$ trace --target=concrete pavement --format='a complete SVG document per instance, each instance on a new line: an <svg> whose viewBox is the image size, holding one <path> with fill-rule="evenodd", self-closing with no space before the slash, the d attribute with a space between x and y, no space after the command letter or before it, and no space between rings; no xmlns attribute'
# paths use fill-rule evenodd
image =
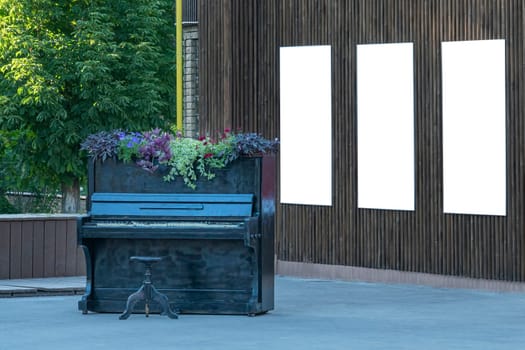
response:
<svg viewBox="0 0 525 350"><path fill-rule="evenodd" d="M0 298L5 297L33 296L50 295L66 295L83 294L85 289L85 276L74 276L72 277L42 278L22 279L0 280Z"/></svg>
<svg viewBox="0 0 525 350"><path fill-rule="evenodd" d="M499 293L458 289L444 289L410 285L396 285L301 279L286 277L276 277L276 309L258 317L202 315L182 315L175 321L164 316L152 315L148 318L135 314L125 321L119 320L117 314L83 314L76 309L80 296L49 296L14 298L0 298L0 350L23 349L53 350L60 349L90 350L97 349L214 349L242 350L255 349L438 349L521 349L525 343L525 293Z"/></svg>

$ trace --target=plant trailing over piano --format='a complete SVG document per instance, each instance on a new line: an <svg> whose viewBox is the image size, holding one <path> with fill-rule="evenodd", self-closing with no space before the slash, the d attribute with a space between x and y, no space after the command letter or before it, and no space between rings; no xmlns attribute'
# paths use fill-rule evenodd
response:
<svg viewBox="0 0 525 350"><path fill-rule="evenodd" d="M172 134L155 129L147 132L126 132L118 130L111 132L101 132L89 136L81 145L81 149L87 151L94 161L98 159L103 160L115 156L123 162L133 162L146 171L154 173L160 165L168 167L168 173L164 177L164 181L175 181L180 176L188 187L195 189L197 178L204 178L210 180L215 177L214 170L223 168L240 156L250 156L277 152L279 143L278 139L269 140L256 133L234 133L227 129L215 139L208 136L197 139L185 138L180 133Z"/></svg>
<svg viewBox="0 0 525 350"><path fill-rule="evenodd" d="M202 177L210 180L215 177L214 169L224 168L227 164L236 158L234 150L233 138L228 135L216 142L207 137L202 137L197 140L189 138L185 138L179 135L174 138L170 144L170 148L173 155L166 163L169 168L169 173L163 178L167 181L175 181L177 176L181 176L185 184L189 187L195 189L197 178Z"/></svg>

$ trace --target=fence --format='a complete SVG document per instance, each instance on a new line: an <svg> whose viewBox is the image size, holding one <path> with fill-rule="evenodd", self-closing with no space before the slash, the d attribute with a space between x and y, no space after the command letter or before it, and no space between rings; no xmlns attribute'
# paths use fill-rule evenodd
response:
<svg viewBox="0 0 525 350"><path fill-rule="evenodd" d="M66 215L0 215L0 279L55 277L85 275L85 263L82 250L77 247L76 226L76 216Z"/></svg>

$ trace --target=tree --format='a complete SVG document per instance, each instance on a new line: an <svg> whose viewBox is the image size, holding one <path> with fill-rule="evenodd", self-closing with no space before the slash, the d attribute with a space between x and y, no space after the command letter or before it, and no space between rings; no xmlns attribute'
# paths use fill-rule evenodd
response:
<svg viewBox="0 0 525 350"><path fill-rule="evenodd" d="M48 176L44 179L37 175L43 170L41 164L30 165L25 158L18 155L28 147L27 143L31 143L34 138L32 134L25 134L25 130L18 130L10 131L0 130L0 213L29 212L51 212L56 210L56 189L60 187L58 179ZM13 203L8 202L5 196L8 192L16 195L12 197ZM31 193L31 196L25 196L25 192Z"/></svg>
<svg viewBox="0 0 525 350"><path fill-rule="evenodd" d="M78 211L79 182L85 176L86 160L80 155L79 144L87 135L102 130L147 130L155 127L166 128L174 118L173 102L174 96L174 14L172 0L78 0L64 1L0 0L0 115L0 127L4 130L18 130L24 138L17 150L34 174L49 182L60 181L63 195L63 212Z"/></svg>

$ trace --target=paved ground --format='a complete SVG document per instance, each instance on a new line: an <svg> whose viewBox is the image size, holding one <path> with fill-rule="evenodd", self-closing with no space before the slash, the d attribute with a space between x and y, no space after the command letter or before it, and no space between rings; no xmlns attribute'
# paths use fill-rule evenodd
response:
<svg viewBox="0 0 525 350"><path fill-rule="evenodd" d="M66 295L83 294L85 287L85 277L77 276L75 277L45 278L25 279L0 280L0 298L5 297L10 297L14 296L18 297L25 296L58 295Z"/></svg>
<svg viewBox="0 0 525 350"><path fill-rule="evenodd" d="M78 296L49 296L14 298L0 298L0 350L23 349L79 349L155 349L226 349L230 350L269 349L414 349L422 350L442 349L522 349L525 345L525 294L484 292L472 290L444 289L407 285L393 285L301 279L276 276L276 309L270 313L256 317L239 316L183 315L176 321L155 314L147 318L142 315L134 315L122 322L116 314L94 314L82 315L77 309ZM75 279L67 281L72 285Z"/></svg>

